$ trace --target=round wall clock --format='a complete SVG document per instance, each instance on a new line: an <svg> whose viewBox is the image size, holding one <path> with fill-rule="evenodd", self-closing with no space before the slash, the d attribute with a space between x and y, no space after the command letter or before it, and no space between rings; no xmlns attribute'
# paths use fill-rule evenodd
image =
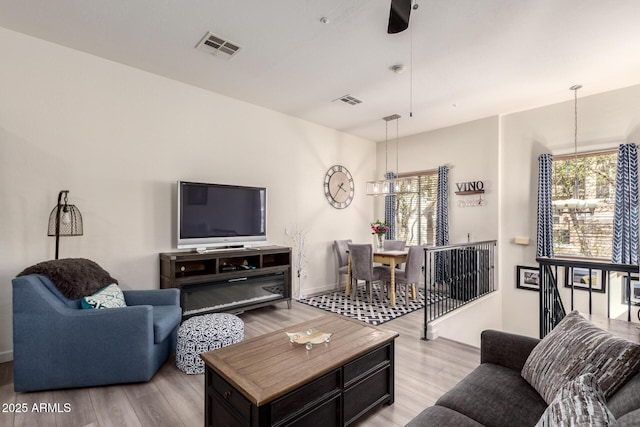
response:
<svg viewBox="0 0 640 427"><path fill-rule="evenodd" d="M330 204L335 208L339 209L343 209L350 205L354 197L354 182L351 174L346 167L339 165L334 165L326 172L324 180L324 190L325 196Z"/></svg>

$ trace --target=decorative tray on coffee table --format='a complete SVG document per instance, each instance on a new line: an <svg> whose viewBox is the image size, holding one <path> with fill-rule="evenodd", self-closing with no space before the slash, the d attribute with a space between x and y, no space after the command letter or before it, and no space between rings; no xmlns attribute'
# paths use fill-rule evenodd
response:
<svg viewBox="0 0 640 427"><path fill-rule="evenodd" d="M317 344L326 343L330 342L330 339L333 333L325 333L314 329L310 329L306 331L296 332L285 332L291 343L304 344L308 350L311 349L313 344Z"/></svg>

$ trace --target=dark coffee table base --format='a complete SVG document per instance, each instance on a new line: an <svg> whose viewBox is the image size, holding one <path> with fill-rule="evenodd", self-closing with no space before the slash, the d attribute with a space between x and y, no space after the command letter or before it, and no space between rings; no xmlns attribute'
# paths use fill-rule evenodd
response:
<svg viewBox="0 0 640 427"><path fill-rule="evenodd" d="M333 342L316 346L308 354L303 346L287 343L283 331L261 337L202 355L206 363L205 382L205 426L265 426L298 425L307 427L314 426L348 426L381 404L392 404L394 400L394 339L398 335L343 318L336 319L332 316L323 316L323 320L330 320L326 327L343 329L333 335L339 336ZM261 349L267 359L276 352L273 346L284 349L279 356L283 363L302 363L296 369L276 371L253 369L256 365L248 364L240 369L242 353L251 358L252 349ZM344 329L352 331L355 343L350 343L347 339L349 335ZM309 327L307 323L286 330L297 331L299 327ZM265 385L253 391L249 389L257 383ZM292 375L298 375L298 379L285 378L288 372ZM298 358L309 359L306 367ZM326 365L332 365L328 372L321 372ZM233 369L228 368L235 363L239 363ZM283 379L279 388L279 377ZM316 319L316 326L322 322Z"/></svg>

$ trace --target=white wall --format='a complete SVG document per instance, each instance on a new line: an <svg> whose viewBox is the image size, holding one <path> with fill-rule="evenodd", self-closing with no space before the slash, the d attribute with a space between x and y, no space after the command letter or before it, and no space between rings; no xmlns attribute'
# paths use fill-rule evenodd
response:
<svg viewBox="0 0 640 427"><path fill-rule="evenodd" d="M500 239L499 243L500 261L500 274L503 293L503 326L509 331L537 337L539 332L538 320L538 293L515 288L516 265L535 266L536 242L537 178L537 157L543 153L572 152L574 139L574 111L573 92L567 89L568 101L536 109L503 116L501 121L500 168ZM578 97L578 151L588 151L592 149L616 148L619 143L640 142L640 85L592 96ZM527 236L531 238L530 246L520 246L512 243L514 236ZM587 312L589 306L575 305L580 311ZM580 294L578 299L584 300L584 293ZM569 298L564 298L568 310Z"/></svg>
<svg viewBox="0 0 640 427"><path fill-rule="evenodd" d="M468 232L472 241L493 240L498 237L498 125L498 117L491 117L402 138L398 142L398 172L402 173L435 170L440 166L445 165L449 166L449 240L450 244L467 242ZM481 207L467 208L459 207L457 202L472 196L457 196L455 183L482 180L485 186L485 193L482 197L485 205ZM385 171L385 141L377 143L377 179L383 179ZM396 172L396 153L395 140L388 142L388 166L390 171ZM379 196L375 206L376 218L384 218L384 198ZM401 117L399 125L402 126L402 120L419 120L419 116L406 119Z"/></svg>
<svg viewBox="0 0 640 427"><path fill-rule="evenodd" d="M443 337L477 347L480 347L481 341L481 332L487 329L502 329L501 322L501 292L495 292L487 296L463 306L449 314L428 324L428 339L435 339L438 337Z"/></svg>
<svg viewBox="0 0 640 427"><path fill-rule="evenodd" d="M70 190L69 201L81 210L84 220L84 236L61 238L60 256L92 258L119 280L124 289L151 289L159 287L158 253L175 249L175 186L178 179L268 187L268 238L271 243L292 246L284 228L306 230L308 258L305 288L335 284L335 261L331 245L334 239L369 240L368 226L374 202L364 195L365 181L375 178L375 143L76 51L0 28L0 51L4 52L0 69L0 196L4 200L0 221L0 283L0 361L12 358L11 279L27 266L54 257L54 239L46 236L47 219L61 189ZM323 194L323 178L327 168L336 163L348 166L356 182L356 198L348 209L336 210L327 203Z"/></svg>
<svg viewBox="0 0 640 427"><path fill-rule="evenodd" d="M96 260L128 289L158 288L158 253L174 249L175 183L178 179L268 187L268 234L271 243L291 245L284 228L306 230L308 259L303 293L332 286L336 279L332 240L349 238L362 242L373 242L368 223L383 216L383 200L365 196L365 181L382 177L385 170L384 141L378 144L105 60L0 28L0 47L4 57L0 73L0 194L4 203L0 216L0 338L0 362L11 358L11 279L27 266L53 257L55 239L45 236L48 217L60 189L70 190L70 202L79 206L85 220L85 235L61 240L61 257L84 257ZM515 265L535 265L535 233L537 157L540 153L571 149L573 140L573 94L567 89L567 102L518 113L479 120L399 139L399 172L420 171L450 165L450 243L465 242L470 232L472 241L498 239L497 286L501 310L488 310L489 318L478 323L476 312L462 323L475 328L495 327L537 337L537 293L515 289ZM640 140L640 85L580 99L580 147L608 147ZM356 180L356 198L346 210L332 209L323 197L322 179L329 166L338 163L348 167ZM459 208L455 182L484 180L486 206L479 208ZM530 236L531 246L516 246L511 242L514 236ZM395 147L389 143L389 168L395 172ZM442 324L441 331L455 329Z"/></svg>
<svg viewBox="0 0 640 427"><path fill-rule="evenodd" d="M498 117L491 117L398 139L398 173L404 173L437 169L440 165L448 165L449 171L449 243L466 243L468 233L472 241L497 240L499 227L498 214L499 199L498 182L498 170L499 124ZM487 328L500 329L502 325L500 306L500 276L496 273L495 278L498 290L494 296L477 304L471 304L453 315L434 321L432 326L437 330L437 335L479 347L480 332ZM484 206L478 207L459 207L458 202L474 196L460 196L455 194L457 183L479 180L484 182L485 194L482 195ZM385 141L377 143L378 174L377 179L383 178L385 170ZM388 145L388 164L391 171L396 172L396 154L395 137ZM376 199L376 218L384 218L384 197ZM417 117L399 120L402 127L402 120L420 120Z"/></svg>
<svg viewBox="0 0 640 427"><path fill-rule="evenodd" d="M450 189L450 243L466 242L467 233L471 233L472 241L498 239L498 249L496 278L501 302L496 311L495 298L484 307L469 309L467 318L450 316L434 325L439 335L475 345L473 334L485 328L500 328L516 333L537 337L539 329L538 318L538 293L516 288L516 265L536 266L537 157L543 153L572 153L574 127L573 92L567 89L567 102L547 106L531 110L480 120L399 139L399 172L429 170L446 163L451 167L449 177ZM579 128L578 132L579 150L584 151L617 147L620 143L640 141L640 85L605 93L578 98ZM481 208L461 208L456 205L455 182L484 180L487 192L484 196L487 204ZM377 143L377 179L381 178L385 170L385 141ZM577 291L575 308L587 312L586 293ZM389 143L389 169L395 171L395 140ZM530 237L529 246L515 245L512 240L517 236ZM376 218L383 218L384 202L380 198L375 205ZM606 306L594 306L594 313L606 313ZM570 299L561 288L565 305L569 308ZM603 301L602 295L594 295L594 304ZM461 324L473 328L470 335L466 329L460 330Z"/></svg>

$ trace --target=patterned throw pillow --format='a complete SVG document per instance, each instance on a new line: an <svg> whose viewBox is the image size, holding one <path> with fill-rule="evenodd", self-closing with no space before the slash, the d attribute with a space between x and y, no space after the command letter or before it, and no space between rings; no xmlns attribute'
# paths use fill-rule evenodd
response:
<svg viewBox="0 0 640 427"><path fill-rule="evenodd" d="M119 286L115 284L111 284L92 295L83 298L81 302L83 309L98 309L111 308L126 307L124 295Z"/></svg>
<svg viewBox="0 0 640 427"><path fill-rule="evenodd" d="M615 425L615 419L606 405L606 399L594 376L590 374L586 374L579 377L562 387L536 425L536 427L555 427L606 426Z"/></svg>
<svg viewBox="0 0 640 427"><path fill-rule="evenodd" d="M592 373L607 399L636 372L640 362L640 345L615 336L593 325L581 316L577 311L573 311L564 318L531 352L521 372L522 377L550 404L563 386L583 374Z"/></svg>

